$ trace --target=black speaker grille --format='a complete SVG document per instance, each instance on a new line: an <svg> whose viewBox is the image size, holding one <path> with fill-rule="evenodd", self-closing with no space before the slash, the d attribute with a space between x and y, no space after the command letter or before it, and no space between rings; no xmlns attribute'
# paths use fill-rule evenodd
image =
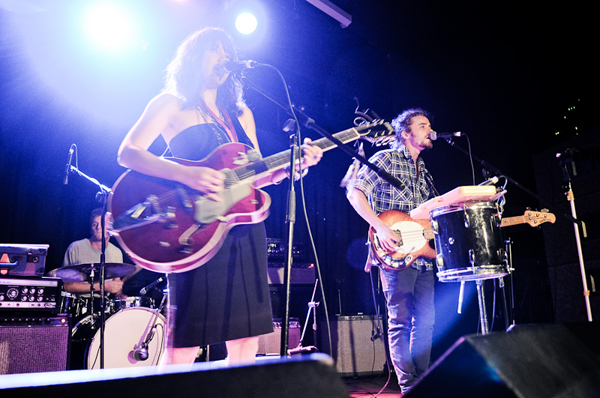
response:
<svg viewBox="0 0 600 398"><path fill-rule="evenodd" d="M5 321L0 327L0 374L32 373L37 372L59 371L66 370L70 332L69 322L66 317L54 317L56 318L37 319L29 324L22 321L17 324L9 324Z"/></svg>

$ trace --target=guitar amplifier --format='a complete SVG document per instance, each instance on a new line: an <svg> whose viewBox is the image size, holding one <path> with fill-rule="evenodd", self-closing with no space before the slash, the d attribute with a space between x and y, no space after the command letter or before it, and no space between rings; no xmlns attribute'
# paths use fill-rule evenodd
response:
<svg viewBox="0 0 600 398"><path fill-rule="evenodd" d="M49 244L0 244L0 275L31 276L43 276L45 272L45 265Z"/></svg>
<svg viewBox="0 0 600 398"><path fill-rule="evenodd" d="M292 263L291 274L291 284L314 284L316 279L316 274L315 265L311 263ZM285 284L284 273L286 264L277 262L268 262L268 276L269 284Z"/></svg>
<svg viewBox="0 0 600 398"><path fill-rule="evenodd" d="M22 313L27 312L31 312L35 313L39 312L58 313L59 311L62 286L62 280L59 278L36 277L10 276L12 277L0 277L0 314L6 312L10 311Z"/></svg>
<svg viewBox="0 0 600 398"><path fill-rule="evenodd" d="M280 239L267 238L267 254L270 261L286 261L287 243ZM292 258L296 261L302 261L306 258L306 254L303 242L293 242L292 247Z"/></svg>
<svg viewBox="0 0 600 398"><path fill-rule="evenodd" d="M45 316L7 317L0 313L0 375L23 373L32 373L58 371L65 371L68 367L68 354L71 337L71 329L68 315Z"/></svg>

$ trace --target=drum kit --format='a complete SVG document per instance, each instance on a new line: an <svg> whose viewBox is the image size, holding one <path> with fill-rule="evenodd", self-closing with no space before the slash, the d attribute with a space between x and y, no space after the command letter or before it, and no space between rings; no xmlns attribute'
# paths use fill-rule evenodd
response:
<svg viewBox="0 0 600 398"><path fill-rule="evenodd" d="M163 295L158 305L155 299L149 296L130 296L118 298L105 298L103 305L99 305L102 297L91 289L89 294L76 294L63 291L61 295L60 313L70 314L74 325L71 330L71 369L101 369L101 341L104 341L104 368L110 368L157 365L166 345L166 322L162 311L166 295ZM82 264L58 268L50 271L48 276L61 278L65 282L89 282L93 290L93 282L99 282L99 264ZM132 275L136 269L132 264L105 263L105 279L124 278ZM101 339L103 319L104 321L104 335ZM150 289L142 288L144 294ZM156 281L151 284L153 288L157 285Z"/></svg>

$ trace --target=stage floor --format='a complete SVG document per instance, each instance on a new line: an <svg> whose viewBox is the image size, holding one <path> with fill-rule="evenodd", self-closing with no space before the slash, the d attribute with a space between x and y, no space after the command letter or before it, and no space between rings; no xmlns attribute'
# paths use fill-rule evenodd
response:
<svg viewBox="0 0 600 398"><path fill-rule="evenodd" d="M343 380L348 389L351 398L379 397L390 398L397 398L402 397L395 373L392 373L388 381L388 374L382 374L378 376L360 377L356 378L348 377L343 378Z"/></svg>

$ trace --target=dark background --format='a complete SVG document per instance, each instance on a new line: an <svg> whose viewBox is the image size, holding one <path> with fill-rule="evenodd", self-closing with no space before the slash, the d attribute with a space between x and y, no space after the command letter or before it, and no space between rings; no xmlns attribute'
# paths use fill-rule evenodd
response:
<svg viewBox="0 0 600 398"><path fill-rule="evenodd" d="M110 187L125 170L116 163L117 148L148 102L161 88L162 72L179 44L188 34L204 26L221 26L233 34L242 59L252 59L278 68L287 81L293 102L331 134L353 126L354 109L371 110L389 121L405 108L420 106L433 113L432 125L438 131L462 131L469 138L454 138L455 145L467 149L514 180L507 187L504 216L522 215L526 208L553 207L558 223L544 225L541 230L522 225L504 229L505 237L512 240L514 275L506 282L515 288L507 294L517 323L587 320L572 224L561 213L572 213L563 195L561 170L554 154L572 146L587 152L576 159L586 173L574 179L574 191L584 190L579 216L586 221L589 235L584 241L584 258L589 255L592 268L597 268L598 185L597 112L599 103L596 52L598 37L592 7L576 2L545 4L428 1L338 0L334 3L352 15L352 23L346 28L304 0L267 0L260 2L269 26L250 39L237 36L230 20L242 2L164 1L126 2L147 25L136 48L116 58L93 53L74 26L76 12L87 2L0 1L0 183L0 241L7 243L50 243L46 269L57 268L69 243L87 236L89 211L97 206L95 185L72 174L67 185L62 183L69 145L77 143L79 169ZM321 270L330 314L374 313L369 276L363 272L367 226L353 211L339 185L352 159L340 150L331 150L304 180L305 204ZM467 283L463 314L456 314L459 283L438 283L435 357L462 335L478 331L478 317L474 283ZM473 182L469 157L440 139L424 157L441 193ZM288 145L287 134L280 129L289 115L251 88L246 90L246 99L255 116L263 156L283 151ZM285 208L286 184L265 189L272 197L271 215L266 223L269 238L286 238ZM256 68L245 75L280 102L285 103L282 81L271 68ZM301 204L294 236L307 248L306 261L315 261ZM498 310L493 327L504 328L500 297L487 282L489 304ZM295 316L303 317L308 287L296 287ZM474 161L475 184L484 180L478 161ZM316 132L304 128L301 135L319 139ZM517 186L541 194L543 203ZM151 149L160 154L165 144L159 141ZM366 146L367 156L379 149ZM592 296L592 310L599 305Z"/></svg>

